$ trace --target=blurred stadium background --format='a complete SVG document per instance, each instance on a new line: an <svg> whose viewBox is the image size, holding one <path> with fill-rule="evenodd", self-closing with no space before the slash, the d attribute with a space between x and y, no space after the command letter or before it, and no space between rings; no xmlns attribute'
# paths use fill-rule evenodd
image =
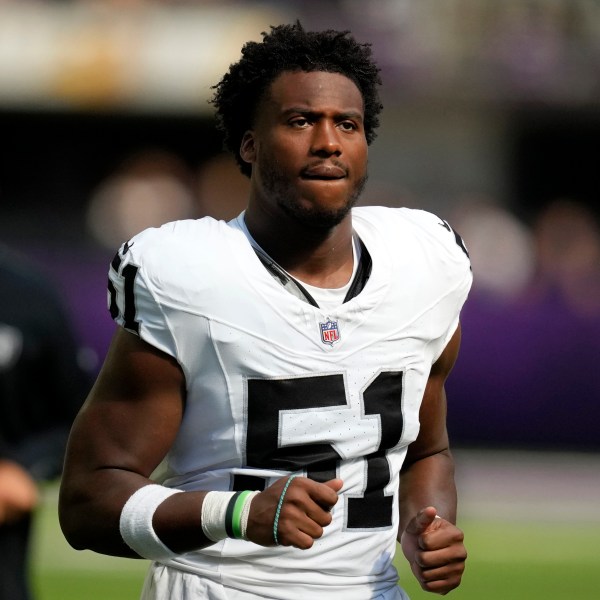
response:
<svg viewBox="0 0 600 600"><path fill-rule="evenodd" d="M600 561L600 520L596 505L600 496L600 189L600 4L595 0L403 0L192 1L96 0L68 1L0 0L0 241L33 259L56 281L69 306L81 347L81 360L92 374L99 368L114 328L104 304L107 266L118 245L140 229L175 219L208 215L228 219L242 209L248 184L222 152L208 101L211 89L248 39L257 39L271 25L300 18L307 28L350 29L360 41L369 41L382 70L384 111L379 135L370 151L370 178L362 203L426 208L449 220L468 242L476 283L463 314L463 348L449 385L449 424L459 460L463 518L471 540L472 583L454 595L458 598L597 599L591 580ZM136 597L141 564L79 555L63 546L55 521L55 486L47 487L33 563L41 599ZM133 594L118 596L114 590L94 593L111 579L124 594L133 578ZM526 587L534 572L540 576L535 586Z"/></svg>

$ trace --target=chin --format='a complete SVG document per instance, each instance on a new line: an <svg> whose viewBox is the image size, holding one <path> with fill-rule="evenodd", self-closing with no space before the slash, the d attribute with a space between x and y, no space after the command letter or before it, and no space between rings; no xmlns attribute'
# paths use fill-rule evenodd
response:
<svg viewBox="0 0 600 600"><path fill-rule="evenodd" d="M345 186L341 189L338 182L332 185L328 184L317 184L303 181L300 185L292 185L274 170L264 172L265 190L278 206L291 220L308 229L323 231L330 230L341 223L356 203L362 192L367 180L367 174L352 186L347 180L342 180Z"/></svg>
<svg viewBox="0 0 600 600"><path fill-rule="evenodd" d="M304 206L298 203L282 203L281 207L288 216L305 227L318 230L329 230L340 224L348 214L355 203L354 199L352 202L347 202L342 206L338 208L329 208L310 206Z"/></svg>

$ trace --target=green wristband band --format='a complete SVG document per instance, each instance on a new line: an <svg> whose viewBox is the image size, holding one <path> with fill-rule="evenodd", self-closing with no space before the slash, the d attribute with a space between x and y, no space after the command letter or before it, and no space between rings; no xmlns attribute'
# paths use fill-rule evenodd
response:
<svg viewBox="0 0 600 600"><path fill-rule="evenodd" d="M234 494L230 499L227 506L225 514L225 530L227 537L231 538L235 537L233 529L233 514L236 503L239 498L243 492L239 491Z"/></svg>
<svg viewBox="0 0 600 600"><path fill-rule="evenodd" d="M252 492L247 490L240 493L235 499L231 517L231 527L234 539L243 539L241 524L241 519L244 506Z"/></svg>

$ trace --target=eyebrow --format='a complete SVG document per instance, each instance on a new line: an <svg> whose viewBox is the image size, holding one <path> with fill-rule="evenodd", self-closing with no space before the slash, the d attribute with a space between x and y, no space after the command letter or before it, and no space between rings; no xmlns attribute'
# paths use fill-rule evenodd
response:
<svg viewBox="0 0 600 600"><path fill-rule="evenodd" d="M291 114L298 114L306 116L312 116L316 117L324 115L323 111L316 110L304 107L290 107L282 112L282 116L287 116ZM348 111L341 111L334 117L339 120L350 119L358 120L362 122L364 119L363 113L359 111L350 110Z"/></svg>

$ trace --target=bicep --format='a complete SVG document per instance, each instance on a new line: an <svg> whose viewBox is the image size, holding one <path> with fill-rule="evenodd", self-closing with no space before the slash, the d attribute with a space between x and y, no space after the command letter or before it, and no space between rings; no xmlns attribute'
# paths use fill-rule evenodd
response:
<svg viewBox="0 0 600 600"><path fill-rule="evenodd" d="M409 446L407 458L408 464L427 456L447 450L449 445L446 424L446 403L445 382L456 361L460 345L461 330L459 325L441 355L432 366L427 382L422 401L419 415L420 425L419 435L415 441Z"/></svg>
<svg viewBox="0 0 600 600"><path fill-rule="evenodd" d="M65 468L68 474L70 468L89 472L101 469L119 469L136 473L148 477L165 455L173 441L182 418L185 393L185 385L183 373L175 360L123 329L119 329L115 335L100 374L74 424L71 434Z"/></svg>

